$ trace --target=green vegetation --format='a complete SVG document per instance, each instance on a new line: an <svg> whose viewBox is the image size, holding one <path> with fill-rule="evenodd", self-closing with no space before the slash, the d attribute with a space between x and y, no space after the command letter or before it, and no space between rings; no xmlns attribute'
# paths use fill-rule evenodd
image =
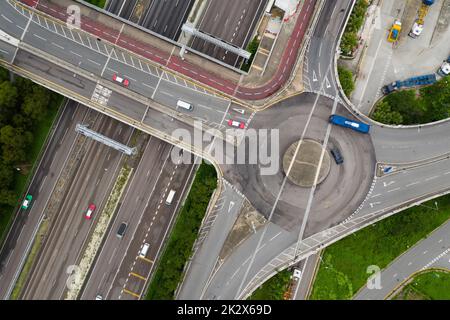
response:
<svg viewBox="0 0 450 320"><path fill-rule="evenodd" d="M338 70L339 80L343 89L343 90L347 97L350 97L351 93L355 90L355 85L353 79L353 75L351 71L343 67L339 66L338 65Z"/></svg>
<svg viewBox="0 0 450 320"><path fill-rule="evenodd" d="M13 290L11 294L11 300L18 300L22 291L24 285L26 281L34 261L41 247L46 233L48 229L48 220L44 220L41 224L38 231L36 235L35 242L34 240L33 245L21 272L18 278Z"/></svg>
<svg viewBox="0 0 450 320"><path fill-rule="evenodd" d="M247 62L242 65L241 70L248 72L255 56L257 52L260 42L257 37L256 35L252 41L251 41L247 47L247 51L251 53L251 55Z"/></svg>
<svg viewBox="0 0 450 320"><path fill-rule="evenodd" d="M397 300L450 300L450 272L436 271L428 271L416 276L411 283L410 283L394 298Z"/></svg>
<svg viewBox="0 0 450 320"><path fill-rule="evenodd" d="M104 8L105 6L106 0L84 0L87 2L96 6L100 8Z"/></svg>
<svg viewBox="0 0 450 320"><path fill-rule="evenodd" d="M16 76L14 82L10 82L8 70L0 69L0 243L3 238L11 222L14 210L20 202L20 197L22 196L33 167L45 142L62 100L62 97L25 79Z"/></svg>
<svg viewBox="0 0 450 320"><path fill-rule="evenodd" d="M288 287L292 273L287 270L278 273L267 281L252 294L249 298L249 300L283 300L283 296Z"/></svg>
<svg viewBox="0 0 450 320"><path fill-rule="evenodd" d="M318 300L341 299L350 299L366 283L369 276L367 266L375 265L383 269L393 260L450 218L450 194L429 202L423 205L411 208L381 221L341 240L325 249L320 267L312 290L311 299ZM439 210L436 210L434 201L437 201Z"/></svg>
<svg viewBox="0 0 450 320"><path fill-rule="evenodd" d="M369 3L367 0L358 0L354 8L350 17L341 41L341 51L343 55L351 56L358 44L359 39L358 38L358 32L363 25L364 19Z"/></svg>
<svg viewBox="0 0 450 320"><path fill-rule="evenodd" d="M422 124L445 119L450 117L450 81L447 77L430 86L424 87L418 90L404 90L390 94L377 105L372 117L375 120L387 124L403 124L407 125L418 124Z"/></svg>
<svg viewBox="0 0 450 320"><path fill-rule="evenodd" d="M192 248L213 192L217 185L217 176L214 166L203 163L199 168L188 196L178 216L164 252L163 252L157 269L149 287L146 297L149 300L170 300L174 298L174 294L177 287L182 278L185 265L192 253Z"/></svg>

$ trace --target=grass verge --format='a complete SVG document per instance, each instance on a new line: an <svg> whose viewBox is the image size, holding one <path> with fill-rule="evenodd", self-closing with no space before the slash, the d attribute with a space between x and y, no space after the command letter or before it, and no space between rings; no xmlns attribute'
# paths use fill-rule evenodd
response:
<svg viewBox="0 0 450 320"><path fill-rule="evenodd" d="M395 298L397 300L450 300L450 272L432 270L420 274L415 277Z"/></svg>
<svg viewBox="0 0 450 320"><path fill-rule="evenodd" d="M376 265L383 269L393 260L445 222L450 218L450 194L416 207L411 208L381 221L341 240L325 249L318 273L314 283L310 300L335 300L350 299L366 282L369 275L367 271L367 266ZM439 206L437 211L435 207L435 200Z"/></svg>
<svg viewBox="0 0 450 320"><path fill-rule="evenodd" d="M275 275L256 290L254 292L247 300L283 300L283 296L288 287L292 273L287 270L283 270Z"/></svg>
<svg viewBox="0 0 450 320"><path fill-rule="evenodd" d="M19 299L21 293L24 285L26 281L30 270L32 266L36 256L40 249L45 235L47 231L48 227L48 220L43 220L39 228L30 252L25 263L13 290L10 297L11 300L15 300Z"/></svg>
<svg viewBox="0 0 450 320"><path fill-rule="evenodd" d="M192 253L192 248L195 241L204 216L214 190L217 186L217 177L215 169L212 165L202 163L198 170L190 191L182 208L181 209L167 243L167 245L162 254L156 271L151 281L145 298L148 300L172 300L178 285L182 278L184 268Z"/></svg>

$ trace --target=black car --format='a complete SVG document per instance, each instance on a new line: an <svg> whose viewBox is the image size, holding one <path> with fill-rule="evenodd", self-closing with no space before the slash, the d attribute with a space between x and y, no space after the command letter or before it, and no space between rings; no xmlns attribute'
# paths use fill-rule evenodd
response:
<svg viewBox="0 0 450 320"><path fill-rule="evenodd" d="M123 222L122 222L117 231L117 237L122 238L125 233L127 227L127 223Z"/></svg>
<svg viewBox="0 0 450 320"><path fill-rule="evenodd" d="M340 165L341 164L345 161L344 160L340 152L337 148L333 148L335 149L331 149L331 153L335 160L336 164Z"/></svg>

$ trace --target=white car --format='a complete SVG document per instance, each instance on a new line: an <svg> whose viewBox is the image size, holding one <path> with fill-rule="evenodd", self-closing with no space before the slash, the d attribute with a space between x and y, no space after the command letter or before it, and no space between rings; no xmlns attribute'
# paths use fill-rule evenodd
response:
<svg viewBox="0 0 450 320"><path fill-rule="evenodd" d="M300 280L302 273L302 271L296 268L295 270L294 268L293 278L298 281Z"/></svg>

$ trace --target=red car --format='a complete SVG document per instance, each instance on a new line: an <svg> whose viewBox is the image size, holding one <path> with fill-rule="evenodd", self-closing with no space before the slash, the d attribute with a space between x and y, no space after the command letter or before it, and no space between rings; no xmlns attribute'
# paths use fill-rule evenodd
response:
<svg viewBox="0 0 450 320"><path fill-rule="evenodd" d="M90 204L87 211L85 215L85 218L89 220L92 218L92 214L93 214L96 208L97 207L93 204Z"/></svg>
<svg viewBox="0 0 450 320"><path fill-rule="evenodd" d="M240 122L232 120L229 120L228 123L229 126L238 128L243 129L245 128L245 124L244 122Z"/></svg>
<svg viewBox="0 0 450 320"><path fill-rule="evenodd" d="M126 87L130 86L129 85L129 80L118 76L117 74L114 74L112 78L113 80L114 81L119 83Z"/></svg>

